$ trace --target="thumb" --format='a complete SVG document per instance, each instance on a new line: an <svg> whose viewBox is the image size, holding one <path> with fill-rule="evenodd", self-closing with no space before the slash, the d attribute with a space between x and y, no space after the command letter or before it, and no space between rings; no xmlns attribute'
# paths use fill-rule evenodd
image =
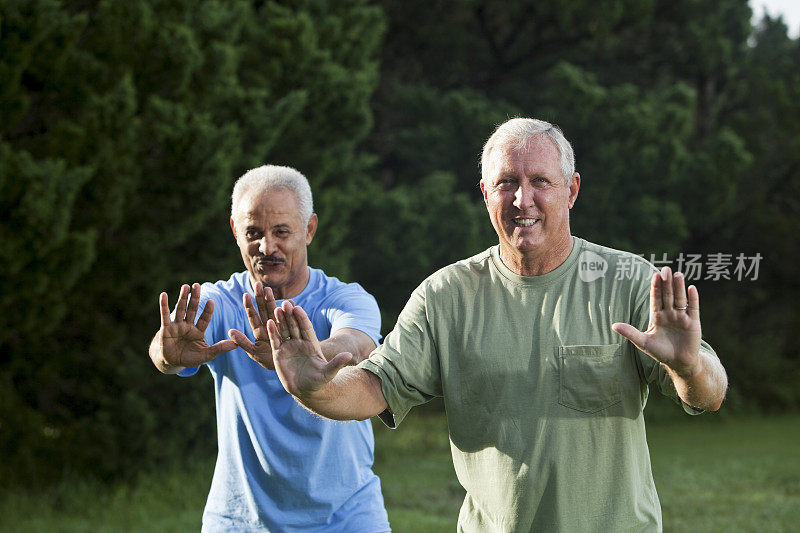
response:
<svg viewBox="0 0 800 533"><path fill-rule="evenodd" d="M232 340L225 340L217 342L213 345L209 346L208 353L211 359L215 358L219 355L237 348L237 344Z"/></svg>
<svg viewBox="0 0 800 533"><path fill-rule="evenodd" d="M255 349L255 346L253 342L251 342L249 338L241 332L232 328L228 333L231 340L236 346L240 347L249 353L253 353Z"/></svg>
<svg viewBox="0 0 800 533"><path fill-rule="evenodd" d="M328 362L324 370L325 379L329 381L332 380L341 369L349 364L353 360L353 355L348 352L341 352Z"/></svg>
<svg viewBox="0 0 800 533"><path fill-rule="evenodd" d="M626 338L639 348L640 350L645 351L644 347L647 339L646 335L631 325L617 322L617 323L612 324L612 330Z"/></svg>

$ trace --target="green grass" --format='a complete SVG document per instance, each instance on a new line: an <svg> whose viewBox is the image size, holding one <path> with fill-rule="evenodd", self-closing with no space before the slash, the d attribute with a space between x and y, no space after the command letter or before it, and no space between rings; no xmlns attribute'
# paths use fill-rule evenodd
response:
<svg viewBox="0 0 800 533"><path fill-rule="evenodd" d="M382 487L391 525L396 532L432 533L446 531L455 531L458 514L465 492L456 479L450 452L446 421L442 414L434 413L412 413L396 430L388 430L380 421L374 424L376 443L376 458L374 470L382 479Z"/></svg>
<svg viewBox="0 0 800 533"><path fill-rule="evenodd" d="M758 419L717 421L712 418L704 424L703 416L688 421L651 425L648 432L654 474L663 509L665 531L740 532L800 532L800 416Z"/></svg>
<svg viewBox="0 0 800 533"><path fill-rule="evenodd" d="M648 432L655 480L663 504L665 532L787 532L800 530L800 416L738 419L706 416L650 424ZM201 515L213 468L210 458L183 469L177 467L156 473L143 473L136 482L109 487L90 481L65 482L40 492L2 490L0 494L0 531L53 532L139 531L178 532L199 530ZM381 477L390 520L396 533L454 531L458 512L464 494L453 473L445 422L442 416L428 410L413 412L398 430L389 430L376 422L376 471Z"/></svg>
<svg viewBox="0 0 800 533"><path fill-rule="evenodd" d="M66 481L39 492L5 490L0 495L0 532L67 532L104 533L137 531L146 532L183 532L200 530L202 512L213 472L213 459L196 463L185 469L174 469L142 474L136 482L108 486L95 481L76 479Z"/></svg>

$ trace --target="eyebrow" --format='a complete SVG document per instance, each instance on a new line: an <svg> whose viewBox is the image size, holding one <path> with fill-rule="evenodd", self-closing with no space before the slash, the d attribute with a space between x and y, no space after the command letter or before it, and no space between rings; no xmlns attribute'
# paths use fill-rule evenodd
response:
<svg viewBox="0 0 800 533"><path fill-rule="evenodd" d="M269 227L273 229L278 228L286 228L291 229L291 225L287 223L279 223ZM262 230L261 226L251 224L246 226L246 229L249 230L253 229L254 230Z"/></svg>
<svg viewBox="0 0 800 533"><path fill-rule="evenodd" d="M502 172L497 176L496 180L504 179L518 179L518 176L513 172Z"/></svg>

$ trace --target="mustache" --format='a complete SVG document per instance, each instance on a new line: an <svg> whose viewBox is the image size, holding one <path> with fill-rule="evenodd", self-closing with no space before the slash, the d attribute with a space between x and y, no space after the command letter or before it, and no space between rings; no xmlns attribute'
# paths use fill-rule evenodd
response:
<svg viewBox="0 0 800 533"><path fill-rule="evenodd" d="M281 263L285 263L285 259L274 255L263 255L256 258L256 262L262 262Z"/></svg>

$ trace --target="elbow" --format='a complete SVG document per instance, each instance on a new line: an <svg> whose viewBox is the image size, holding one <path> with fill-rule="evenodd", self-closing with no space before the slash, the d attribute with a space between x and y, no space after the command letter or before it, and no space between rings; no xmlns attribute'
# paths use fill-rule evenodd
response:
<svg viewBox="0 0 800 533"><path fill-rule="evenodd" d="M723 369L722 374L719 383L719 392L718 396L711 406L710 410L715 412L720 409L726 397L728 388L728 379L727 375Z"/></svg>
<svg viewBox="0 0 800 533"><path fill-rule="evenodd" d="M727 382L716 399L711 402L707 410L714 412L718 411L721 407L725 399L727 390Z"/></svg>

